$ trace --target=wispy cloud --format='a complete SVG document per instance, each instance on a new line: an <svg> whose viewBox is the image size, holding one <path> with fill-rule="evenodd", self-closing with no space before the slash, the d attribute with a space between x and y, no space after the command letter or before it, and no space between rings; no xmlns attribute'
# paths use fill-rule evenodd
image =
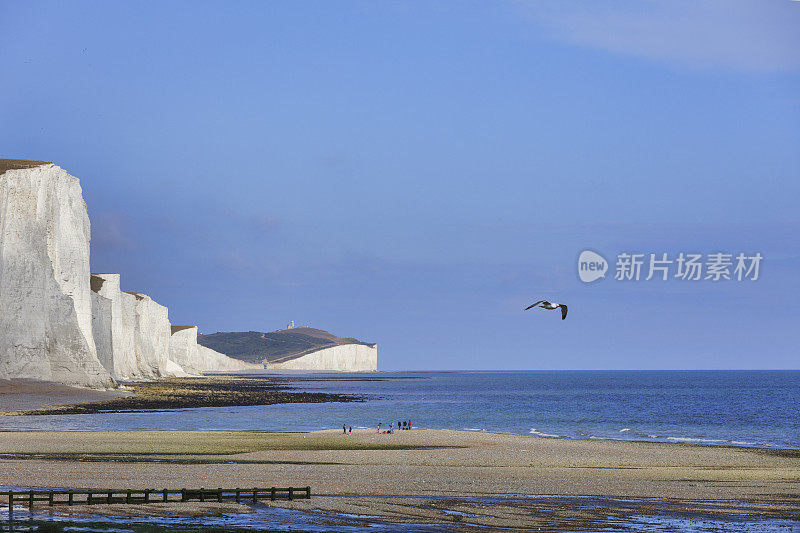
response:
<svg viewBox="0 0 800 533"><path fill-rule="evenodd" d="M251 215L249 219L251 228L257 236L261 236L267 233L271 232L279 226L281 221L278 217L267 214L254 214L256 215Z"/></svg>
<svg viewBox="0 0 800 533"><path fill-rule="evenodd" d="M519 0L514 2L523 15L534 21L549 37L562 42L605 50L609 52L697 68L720 68L749 71L784 71L800 69L800 2L789 0L632 0L605 2L589 0Z"/></svg>
<svg viewBox="0 0 800 533"><path fill-rule="evenodd" d="M128 225L126 217L120 213L108 212L102 212L92 216L91 225L91 243L93 250L98 251L114 250L119 251L128 251L136 248L136 244L126 229Z"/></svg>

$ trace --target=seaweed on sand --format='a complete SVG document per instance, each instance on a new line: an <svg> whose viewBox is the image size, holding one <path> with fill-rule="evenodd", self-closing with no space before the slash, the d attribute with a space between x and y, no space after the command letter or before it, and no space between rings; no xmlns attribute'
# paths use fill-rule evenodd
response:
<svg viewBox="0 0 800 533"><path fill-rule="evenodd" d="M60 404L36 410L12 413L30 415L87 414L114 411L145 411L205 407L249 406L288 403L355 402L367 400L363 396L316 392L294 392L278 378L262 377L227 377L168 378L152 381L126 384L133 390L133 394L129 396L99 401L76 404Z"/></svg>

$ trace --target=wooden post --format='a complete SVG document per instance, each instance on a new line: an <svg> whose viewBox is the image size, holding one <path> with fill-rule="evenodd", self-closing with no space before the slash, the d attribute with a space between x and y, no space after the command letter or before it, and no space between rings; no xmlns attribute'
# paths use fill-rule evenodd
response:
<svg viewBox="0 0 800 533"><path fill-rule="evenodd" d="M108 490L107 497L107 503L110 504L112 503L113 499L113 495L112 490Z"/></svg>
<svg viewBox="0 0 800 533"><path fill-rule="evenodd" d="M31 511L33 510L34 500L34 492L35 491L31 490L29 492L29 510Z"/></svg>
<svg viewBox="0 0 800 533"><path fill-rule="evenodd" d="M237 487L235 490L235 501L238 503L240 503L240 489Z"/></svg>
<svg viewBox="0 0 800 533"><path fill-rule="evenodd" d="M68 493L68 504L69 506L73 505L73 497L74 493L72 489L70 489Z"/></svg>
<svg viewBox="0 0 800 533"><path fill-rule="evenodd" d="M49 491L48 500L48 504L49 506L53 506L54 498L54 494L52 490Z"/></svg>
<svg viewBox="0 0 800 533"><path fill-rule="evenodd" d="M202 502L206 501L204 499L204 489L202 486L200 489L200 501Z"/></svg>
<svg viewBox="0 0 800 533"><path fill-rule="evenodd" d="M307 486L306 489L306 499L310 499L310 486Z"/></svg>
<svg viewBox="0 0 800 533"><path fill-rule="evenodd" d="M293 488L291 487L289 487L288 492L288 499L291 500L292 500L293 496Z"/></svg>
<svg viewBox="0 0 800 533"><path fill-rule="evenodd" d="M187 497L185 488L184 487L181 491L181 501L184 502L186 501Z"/></svg>
<svg viewBox="0 0 800 533"><path fill-rule="evenodd" d="M92 491L88 491L87 494L87 505L91 505L92 503Z"/></svg>
<svg viewBox="0 0 800 533"><path fill-rule="evenodd" d="M255 487L253 490L253 502L256 503L257 501L257 490Z"/></svg>
<svg viewBox="0 0 800 533"><path fill-rule="evenodd" d="M149 503L149 498L151 490L149 489L148 489L144 491L145 497L145 503Z"/></svg>
<svg viewBox="0 0 800 533"><path fill-rule="evenodd" d="M126 493L126 501L125 499L126 504L130 504L131 502L131 490L127 490Z"/></svg>
<svg viewBox="0 0 800 533"><path fill-rule="evenodd" d="M217 500L218 502L222 502L222 488L218 488L217 491Z"/></svg>
<svg viewBox="0 0 800 533"><path fill-rule="evenodd" d="M163 502L167 502L168 500L168 491L165 487L163 490Z"/></svg>
<svg viewBox="0 0 800 533"><path fill-rule="evenodd" d="M14 500L13 491L10 490L8 493L9 501L9 516L10 520L13 513L13 504Z"/></svg>
<svg viewBox="0 0 800 533"><path fill-rule="evenodd" d="M275 500L276 491L275 487L270 488L271 500Z"/></svg>

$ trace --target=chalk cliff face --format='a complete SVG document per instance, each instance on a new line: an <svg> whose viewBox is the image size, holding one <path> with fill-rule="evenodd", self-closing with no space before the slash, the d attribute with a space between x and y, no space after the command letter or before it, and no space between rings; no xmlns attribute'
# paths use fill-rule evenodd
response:
<svg viewBox="0 0 800 533"><path fill-rule="evenodd" d="M251 369L263 369L262 365L249 363L228 357L213 350L197 344L198 331L196 326L173 326L170 342L170 359L179 365L186 373L198 374L204 371L235 371Z"/></svg>
<svg viewBox="0 0 800 533"><path fill-rule="evenodd" d="M98 359L108 373L114 376L113 368L112 323L112 301L93 291L91 292L92 312L92 329L96 347L96 351Z"/></svg>
<svg viewBox="0 0 800 533"><path fill-rule="evenodd" d="M113 379L138 379L197 373L208 370L239 370L252 367L208 349L199 349L196 344L196 327L192 343L187 337L184 353L174 346L167 308L143 294L120 291L120 274L89 274L90 225L79 181L57 166L45 162L0 159L0 379L30 378L98 388L113 386ZM184 360L188 370L170 357L173 353Z"/></svg>
<svg viewBox="0 0 800 533"><path fill-rule="evenodd" d="M78 179L53 164L43 164L26 168L16 168L14 164L0 165L0 378L34 378L82 386L103 387L112 384L110 376L98 359L93 335L92 300L89 284L89 222Z"/></svg>
<svg viewBox="0 0 800 533"><path fill-rule="evenodd" d="M114 378L120 380L150 379L159 377L197 375L210 371L236 371L263 367L233 359L209 349L200 349L197 344L197 326L171 326L168 319L168 310L145 294L120 291L120 274L91 274L91 285L93 296L93 322L99 360Z"/></svg>
<svg viewBox="0 0 800 533"><path fill-rule="evenodd" d="M132 294L120 291L120 275L115 273L91 274L91 290L101 299L110 301L110 309L105 306L93 309L93 313L101 316L103 321L110 318L111 328L111 343L110 348L104 344L102 348L98 342L98 357L108 372L116 379L128 380L145 377L144 366L139 364L136 355L134 334L136 325L136 297Z"/></svg>
<svg viewBox="0 0 800 533"><path fill-rule="evenodd" d="M171 326L171 334L169 346L169 359L177 364L187 373L198 373L194 367L197 356L196 346L197 330L196 326Z"/></svg>
<svg viewBox="0 0 800 533"><path fill-rule="evenodd" d="M140 293L132 293L136 300L135 305L136 318L134 334L136 358L145 377L161 377L166 373L169 350L170 328L167 308L157 303L148 296Z"/></svg>
<svg viewBox="0 0 800 533"><path fill-rule="evenodd" d="M377 345L353 344L344 344L318 350L283 362L265 362L265 368L270 369L287 369L300 370L357 372L362 371L377 371Z"/></svg>
<svg viewBox="0 0 800 533"><path fill-rule="evenodd" d="M222 372L246 370L264 370L263 364L255 364L237 360L224 355L204 346L197 344L197 356L204 366L206 371L217 372Z"/></svg>

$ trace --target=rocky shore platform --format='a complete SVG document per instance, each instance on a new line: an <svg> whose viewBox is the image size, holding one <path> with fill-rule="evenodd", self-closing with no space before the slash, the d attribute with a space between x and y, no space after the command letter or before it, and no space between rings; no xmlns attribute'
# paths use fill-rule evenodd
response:
<svg viewBox="0 0 800 533"><path fill-rule="evenodd" d="M364 396L314 392L294 392L284 378L268 377L215 376L211 377L166 378L158 380L124 384L122 390L102 392L74 388L56 384L43 384L29 381L19 382L6 388L15 391L16 400L9 393L1 395L0 409L4 415L39 415L84 414L119 411L144 411L191 408L266 405L289 403L353 402L366 400Z"/></svg>

